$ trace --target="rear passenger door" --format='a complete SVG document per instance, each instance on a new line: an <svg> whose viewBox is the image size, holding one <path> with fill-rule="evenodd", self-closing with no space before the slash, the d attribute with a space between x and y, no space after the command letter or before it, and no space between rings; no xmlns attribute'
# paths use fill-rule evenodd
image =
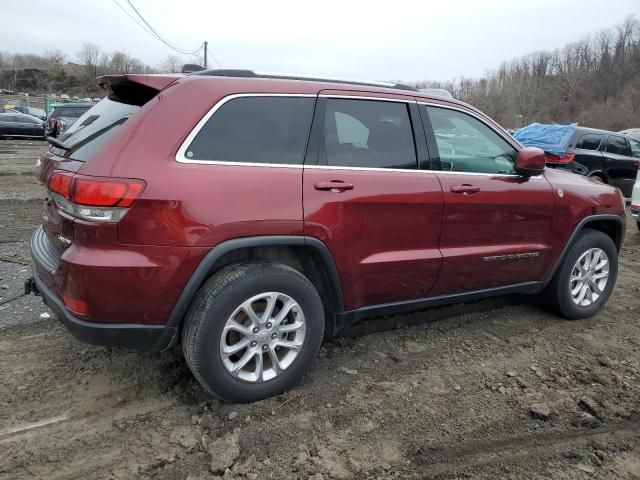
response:
<svg viewBox="0 0 640 480"><path fill-rule="evenodd" d="M605 172L611 185L618 187L623 193L625 197L630 197L638 170L638 160L632 156L632 152L627 138L620 135L609 135L606 141L604 156L605 156Z"/></svg>
<svg viewBox="0 0 640 480"><path fill-rule="evenodd" d="M320 239L329 247L337 266L343 287L345 308L350 311L360 307L425 297L431 290L440 267L441 257L438 247L442 219L443 199L440 185L433 172L418 169L418 162L427 160L426 144L416 103L412 97L374 98L371 94L335 91L325 91L320 94L315 114L310 145L304 167L303 184L305 234Z"/></svg>

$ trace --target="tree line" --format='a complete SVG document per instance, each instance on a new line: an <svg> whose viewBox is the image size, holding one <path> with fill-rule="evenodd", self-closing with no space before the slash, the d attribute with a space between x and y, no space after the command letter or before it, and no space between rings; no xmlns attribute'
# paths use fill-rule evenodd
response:
<svg viewBox="0 0 640 480"><path fill-rule="evenodd" d="M444 88L450 91L454 97L476 106L507 128L518 128L533 122L548 123L568 123L577 122L584 126L618 131L629 127L640 127L640 21L631 15L621 24L611 29L588 36L561 49L538 52L503 63L497 70L488 73L481 79L469 79L463 78L444 82L422 81L415 84L419 88L429 87Z"/></svg>
<svg viewBox="0 0 640 480"><path fill-rule="evenodd" d="M0 51L0 87L16 91L65 93L75 95L92 97L101 93L95 81L97 76L109 74L180 72L183 65L189 61L197 63L200 59L186 61L175 55L170 55L155 67L150 66L139 59L120 51L108 52L102 51L99 46L85 42L74 58L70 58L60 50L48 50L41 55L31 54L16 54Z"/></svg>
<svg viewBox="0 0 640 480"><path fill-rule="evenodd" d="M517 128L533 122L550 123L566 123L577 122L581 125L614 130L640 126L640 21L631 15L621 24L613 28L584 38L554 51L541 51L503 63L497 70L489 72L480 79L461 78L446 82L427 81L414 82L414 86L445 88L455 97L478 107L507 128ZM53 92L92 96L100 94L94 78L106 74L178 72L184 63L202 63L202 58L186 60L172 54L154 68L123 52L105 52L95 45L85 42L76 56L77 64L71 65L66 55L59 50L48 51L41 55L0 53L0 87L14 90Z"/></svg>

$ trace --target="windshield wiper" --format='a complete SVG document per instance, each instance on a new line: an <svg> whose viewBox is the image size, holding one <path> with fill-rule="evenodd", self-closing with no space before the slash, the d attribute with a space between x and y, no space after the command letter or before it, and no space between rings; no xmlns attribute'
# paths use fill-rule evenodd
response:
<svg viewBox="0 0 640 480"><path fill-rule="evenodd" d="M70 147L65 146L64 143L61 142L55 138L47 135L46 139L50 144L56 147L64 150L69 151L71 150Z"/></svg>

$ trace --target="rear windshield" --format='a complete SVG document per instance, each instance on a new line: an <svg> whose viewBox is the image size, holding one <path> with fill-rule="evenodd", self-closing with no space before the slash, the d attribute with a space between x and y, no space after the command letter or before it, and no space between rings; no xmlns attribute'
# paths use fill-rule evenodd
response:
<svg viewBox="0 0 640 480"><path fill-rule="evenodd" d="M101 146L112 136L116 129L137 111L141 107L118 102L105 98L85 113L58 138L69 150L53 147L51 151L60 156L80 161L88 161Z"/></svg>
<svg viewBox="0 0 640 480"><path fill-rule="evenodd" d="M55 118L60 117L74 118L78 118L87 111L90 107L56 107L54 111L51 116Z"/></svg>

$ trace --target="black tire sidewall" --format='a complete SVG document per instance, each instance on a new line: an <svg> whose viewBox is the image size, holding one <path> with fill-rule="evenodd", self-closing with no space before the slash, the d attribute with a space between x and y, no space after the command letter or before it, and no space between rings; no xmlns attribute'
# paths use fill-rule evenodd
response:
<svg viewBox="0 0 640 480"><path fill-rule="evenodd" d="M202 330L198 335L197 345L193 345L194 355L198 358L199 374L211 388L213 394L221 398L239 402L252 401L280 394L298 382L308 370L319 350L324 333L324 312L320 297L309 281L298 272L281 270L271 264L266 263L255 266L259 272L255 271L224 287L204 314ZM250 383L235 378L226 370L219 352L220 338L226 321L237 307L253 296L269 291L274 291L288 295L299 304L305 317L306 329L304 343L298 355L291 366L277 377L264 383Z"/></svg>
<svg viewBox="0 0 640 480"><path fill-rule="evenodd" d="M556 297L558 306L562 315L569 319L589 318L596 314L608 300L616 284L618 268L618 253L615 245L609 236L601 232L593 230L585 230L570 248L565 257L558 273ZM583 253L592 248L601 248L606 254L609 261L609 278L602 295L592 304L588 306L578 306L572 301L570 292L569 279L576 262Z"/></svg>

